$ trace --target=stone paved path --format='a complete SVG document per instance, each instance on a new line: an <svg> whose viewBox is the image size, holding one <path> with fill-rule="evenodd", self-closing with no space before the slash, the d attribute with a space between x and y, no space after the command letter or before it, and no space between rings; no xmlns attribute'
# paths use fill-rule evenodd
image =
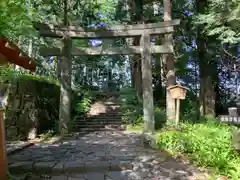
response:
<svg viewBox="0 0 240 180"><path fill-rule="evenodd" d="M33 179L70 180L149 180L196 180L198 179L203 180L207 179L203 174L191 167L178 162L165 153L156 151L152 149L145 148L141 145L141 141L139 136L135 134L128 134L121 132L100 132L96 133L92 133L85 136L70 140L63 141L62 143L51 145L35 145L15 154L9 156L9 164L10 172L16 176L28 179Z"/></svg>
<svg viewBox="0 0 240 180"><path fill-rule="evenodd" d="M6 146L7 150L7 154L11 154L11 153L16 151L19 150L23 149L25 147L31 146L32 144L33 143L22 141L7 141Z"/></svg>

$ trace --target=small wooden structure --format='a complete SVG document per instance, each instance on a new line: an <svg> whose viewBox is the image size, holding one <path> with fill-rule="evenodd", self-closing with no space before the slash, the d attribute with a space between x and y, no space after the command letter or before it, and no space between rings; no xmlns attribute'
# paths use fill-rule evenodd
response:
<svg viewBox="0 0 240 180"><path fill-rule="evenodd" d="M180 109L180 100L181 100L185 99L187 90L189 89L185 87L180 85L174 85L176 86L172 86L167 89L170 91L170 95L171 95L173 99L176 99L176 116L175 123L177 124L179 123Z"/></svg>
<svg viewBox="0 0 240 180"><path fill-rule="evenodd" d="M33 72L36 70L36 65L34 61L23 52L16 45L6 38L4 37L0 37L0 65L4 65L8 63L12 63L13 64L18 65ZM5 132L4 113L4 109L2 103L0 99L0 179L3 180L8 180L8 171L7 156L6 147Z"/></svg>
<svg viewBox="0 0 240 180"><path fill-rule="evenodd" d="M17 46L5 37L0 37L0 64L12 63L13 64L20 66L33 72L36 70L36 64L34 60L33 60Z"/></svg>
<svg viewBox="0 0 240 180"><path fill-rule="evenodd" d="M61 91L60 100L64 97L71 99L70 95L71 89L71 79L72 65L72 56L79 56L86 55L90 56L97 55L119 55L140 54L142 59L141 63L142 71L142 80L143 102L143 110L145 126L145 131L148 132L153 133L154 129L154 105L153 100L152 77L152 69L151 54L156 53L162 54L173 53L173 46L168 43L164 43L161 45L151 45L151 36L162 34L171 34L174 30L174 26L180 24L180 20L172 20L158 23L146 24L122 25L114 25L103 28L85 28L73 26L60 26L35 23L35 27L39 32L40 36L46 37L59 38L63 38L63 44L62 48L41 48L40 53L45 56L62 56L60 63L63 67L60 79L61 87ZM118 37L123 38L129 38L140 37L140 46L116 47L107 48L99 47L72 47L72 40L77 39L87 40L94 39L113 39ZM61 131L65 133L64 128L67 130L66 124L70 121L70 108L71 102L66 99L66 103L60 103L60 109L66 110L59 114Z"/></svg>

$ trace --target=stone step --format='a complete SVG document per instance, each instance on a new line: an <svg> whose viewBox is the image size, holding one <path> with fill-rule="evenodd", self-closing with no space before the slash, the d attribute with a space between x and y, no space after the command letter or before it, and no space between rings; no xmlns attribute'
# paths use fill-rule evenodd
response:
<svg viewBox="0 0 240 180"><path fill-rule="evenodd" d="M98 119L93 120L91 119L92 120L86 119L85 120L83 119L79 120L75 120L71 122L73 123L82 124L118 124L123 122L123 120L121 119L110 119L112 120Z"/></svg>
<svg viewBox="0 0 240 180"><path fill-rule="evenodd" d="M80 118L74 118L76 119L91 120L103 120L101 119L106 120L111 120L118 119L116 120L121 119L122 119L122 116L114 116L116 117L112 116L97 116L93 117L86 117L82 118L78 117Z"/></svg>
<svg viewBox="0 0 240 180"><path fill-rule="evenodd" d="M6 145L7 151L7 155L10 155L16 152L20 151L25 148L32 146L34 143L22 141L7 141Z"/></svg>
<svg viewBox="0 0 240 180"><path fill-rule="evenodd" d="M116 101L105 100L101 100L103 101L99 101L101 102L105 105L120 105L118 106L122 105L118 102Z"/></svg>
<svg viewBox="0 0 240 180"><path fill-rule="evenodd" d="M122 112L118 110L119 111L115 111L111 110L113 111L102 112L95 112L98 114L95 114L100 116L101 115L122 115ZM95 110L97 111L97 109Z"/></svg>
<svg viewBox="0 0 240 180"><path fill-rule="evenodd" d="M80 120L78 121L73 121L74 123L81 124L87 124L92 125L90 124L95 125L97 124L102 125L109 125L114 124L112 125L118 124L116 125L124 123L123 122L123 120Z"/></svg>
<svg viewBox="0 0 240 180"><path fill-rule="evenodd" d="M12 174L23 174L27 173L42 174L55 175L59 175L63 173L67 174L78 173L98 172L117 171L128 170L132 170L133 168L132 160L128 160L124 161L120 160L98 160L86 162L84 162L81 160L76 160L78 161L58 162L36 162L36 163L24 161L22 162L16 162L10 165L9 166L9 172Z"/></svg>
<svg viewBox="0 0 240 180"><path fill-rule="evenodd" d="M90 115L85 118L91 118L89 119L93 118L91 119L98 118L122 118L122 115L121 114L117 115L113 115L109 114L110 115L106 114L104 115L91 115L93 116Z"/></svg>
<svg viewBox="0 0 240 180"><path fill-rule="evenodd" d="M87 125L85 124L90 125L99 125L97 124L104 125L112 125L110 124L116 125L121 124L124 122L122 120L114 121L101 120L99 121L91 121L81 120L77 121L78 120L74 121L73 120L74 124L76 123L77 124L81 124L85 125L83 124Z"/></svg>
<svg viewBox="0 0 240 180"><path fill-rule="evenodd" d="M121 114L98 114L96 115L88 115L84 118L97 118L101 117L106 118L112 117L110 118L116 118L117 117L118 118L124 116ZM77 118L82 118L84 117L74 117Z"/></svg>
<svg viewBox="0 0 240 180"><path fill-rule="evenodd" d="M111 131L120 130L124 130L124 128L120 127L117 128L113 127L98 128L88 127L90 128L85 127L83 128L75 128L84 133L85 131L87 133L97 131Z"/></svg>
<svg viewBox="0 0 240 180"><path fill-rule="evenodd" d="M82 137L91 133L95 133L108 132L112 132L121 131L119 132L126 130L126 127L124 126L117 128L112 127L108 127L100 129L100 131L97 127L96 129L92 128L90 131L89 128L87 128L88 130L76 127L77 128L72 129L72 132L76 134L73 136L68 136L64 137L64 140L67 140L78 139Z"/></svg>
<svg viewBox="0 0 240 180"><path fill-rule="evenodd" d="M117 128L121 126L122 124L123 123L120 123L116 124L75 124L74 127L83 128L105 128L110 127Z"/></svg>
<svg viewBox="0 0 240 180"><path fill-rule="evenodd" d="M93 118L91 119L98 118L121 118L124 116L120 115L114 115L108 114L110 115L94 115L96 116L92 115L94 116L88 116L84 118L91 118L89 119Z"/></svg>
<svg viewBox="0 0 240 180"><path fill-rule="evenodd" d="M84 119L80 119L75 121L82 121L80 120L84 121L88 121L91 122L89 121L102 122L111 122L122 121L122 119L120 118L97 118L93 119L88 118Z"/></svg>
<svg viewBox="0 0 240 180"><path fill-rule="evenodd" d="M27 173L20 176L18 175L19 174L11 176L12 180L26 179L43 180L41 179L56 180L118 180L137 179L146 179L143 177L139 177L139 175L138 175L131 170L124 170L120 171L115 171L95 172L89 172L83 173L79 172L70 174L64 173L57 175L42 175Z"/></svg>

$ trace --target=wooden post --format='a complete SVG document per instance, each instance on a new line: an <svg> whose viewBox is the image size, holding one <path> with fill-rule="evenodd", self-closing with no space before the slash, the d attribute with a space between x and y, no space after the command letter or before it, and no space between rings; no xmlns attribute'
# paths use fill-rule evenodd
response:
<svg viewBox="0 0 240 180"><path fill-rule="evenodd" d="M61 86L60 95L59 117L60 122L59 123L59 130L62 135L67 134L69 130L69 123L71 119L71 95L72 91L71 86L72 66L72 61L70 51L71 53L72 40L67 37L65 37L63 41L64 46L63 49L63 57L61 57L60 62L60 82Z"/></svg>
<svg viewBox="0 0 240 180"><path fill-rule="evenodd" d="M0 104L0 179L3 180L8 180L8 172L7 155L6 148L5 131L5 125L4 114L4 110L2 106L2 102L0 102L1 106Z"/></svg>
<svg viewBox="0 0 240 180"><path fill-rule="evenodd" d="M72 66L72 59L71 55L72 43L71 36L70 38L69 34L65 33L63 37L63 48L61 52L63 55L63 57L61 57L60 64L59 69L60 67L60 81L61 87L60 92L60 96L59 117L59 130L62 136L69 132L69 123L71 119L71 97L72 91L71 86ZM68 0L64 0L64 18L63 23L65 26L69 25L68 16Z"/></svg>
<svg viewBox="0 0 240 180"><path fill-rule="evenodd" d="M150 36L148 32L146 31L145 30L141 37L140 41L140 45L142 49L141 51L142 63L142 80L143 100L143 106L144 126L144 132L147 132L153 134L154 132L154 108L153 97L152 78L152 73L151 54L151 45Z"/></svg>
<svg viewBox="0 0 240 180"><path fill-rule="evenodd" d="M180 99L176 99L176 125L180 124L179 123L180 109Z"/></svg>

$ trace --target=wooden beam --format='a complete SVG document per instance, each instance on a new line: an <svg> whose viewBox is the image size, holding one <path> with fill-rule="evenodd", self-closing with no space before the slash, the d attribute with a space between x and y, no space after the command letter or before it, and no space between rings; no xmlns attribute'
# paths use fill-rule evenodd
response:
<svg viewBox="0 0 240 180"><path fill-rule="evenodd" d="M16 50L16 52L20 55L18 56L29 57L29 58L30 62L28 63L31 63L36 64L36 60L35 60L31 57L27 56L29 55L22 50L16 45L11 41L8 39L7 38L6 47L8 47Z"/></svg>
<svg viewBox="0 0 240 180"><path fill-rule="evenodd" d="M1 37L0 40L0 54L5 57L8 62L15 64L29 70L33 72L36 70L36 66L35 61L34 61L29 57L28 57L26 53L25 53L13 43L7 39L3 37ZM21 56L24 55L26 56Z"/></svg>
<svg viewBox="0 0 240 180"><path fill-rule="evenodd" d="M180 24L180 19L174 19L176 20L167 21L156 23L141 24L127 25L112 25L104 27L88 28L84 28L77 26L66 26L50 25L38 22L33 22L33 25L36 30L46 29L53 30L68 31L87 32L92 32L100 30L107 30L114 31L125 30L123 31L130 30L141 30L155 28L160 28L178 25Z"/></svg>
<svg viewBox="0 0 240 180"><path fill-rule="evenodd" d="M70 31L52 30L43 29L39 31L40 36L47 37L57 38L61 38L65 36L63 35L67 35L73 39L103 39L107 38L128 37L133 37L140 36L143 30L128 30L110 31L106 31L86 32L81 32L69 30ZM163 28L158 28L146 29L146 32L147 30L149 34L154 35L162 34L166 34L174 32L174 28L172 27L167 27Z"/></svg>
<svg viewBox="0 0 240 180"><path fill-rule="evenodd" d="M122 47L115 47L104 49L106 48L100 47L85 48L83 47L77 48L73 48L70 55L75 56L94 55L121 55L140 54L142 50L143 49L139 46L130 46L126 48ZM160 54L173 53L173 46L169 46L163 45L156 46L152 45L150 48L152 54ZM59 48L40 48L40 54L43 56L62 56L61 49Z"/></svg>
<svg viewBox="0 0 240 180"><path fill-rule="evenodd" d="M171 20L173 21L156 23L147 24L125 25L114 25L104 28L85 28L73 26L65 27L67 26L59 26L49 25L38 23L34 23L34 27L39 31L40 35L41 36L48 37L61 38L66 35L67 35L72 38L83 39L93 39L97 38L99 39L106 38L127 37L131 37L140 36L142 33L142 31L146 31L150 34L153 35L170 33L174 31L173 25L174 26L180 24L180 20Z"/></svg>
<svg viewBox="0 0 240 180"><path fill-rule="evenodd" d="M152 71L151 52L151 48L150 35L146 33L144 33L141 37L140 42L140 46L143 47L143 51L141 51L141 55L142 59L141 63L142 77L142 81L143 101L143 109L144 127L144 132L153 134L154 132L154 106L153 97L152 78Z"/></svg>

